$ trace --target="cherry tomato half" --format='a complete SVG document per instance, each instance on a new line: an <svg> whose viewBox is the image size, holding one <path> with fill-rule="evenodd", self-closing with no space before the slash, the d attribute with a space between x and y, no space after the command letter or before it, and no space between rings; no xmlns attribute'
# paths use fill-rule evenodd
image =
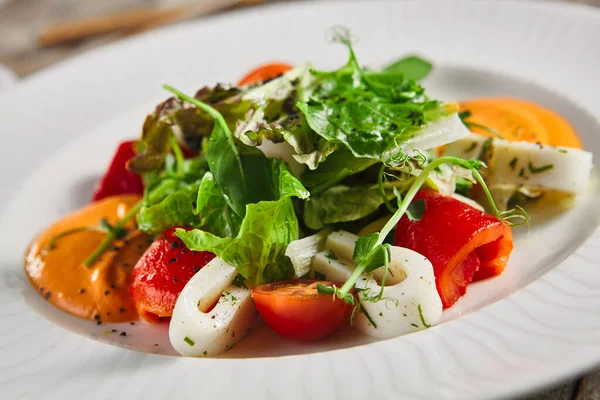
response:
<svg viewBox="0 0 600 400"><path fill-rule="evenodd" d="M291 65L283 63L270 63L259 67L253 70L246 75L238 82L238 86L243 86L261 82L278 77L280 75L292 69Z"/></svg>
<svg viewBox="0 0 600 400"><path fill-rule="evenodd" d="M320 339L333 333L348 319L353 307L342 300L329 295L317 293L317 285L322 284L330 286L334 284L341 288L341 283L325 281L298 280L277 282L260 285L252 290L252 297L259 313L265 322L277 333L285 338L300 341L310 341Z"/></svg>

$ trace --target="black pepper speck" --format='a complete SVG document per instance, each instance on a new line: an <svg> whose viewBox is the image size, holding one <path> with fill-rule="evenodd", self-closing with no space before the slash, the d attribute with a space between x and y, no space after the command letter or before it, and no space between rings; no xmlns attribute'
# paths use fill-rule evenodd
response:
<svg viewBox="0 0 600 400"><path fill-rule="evenodd" d="M127 333L124 331L120 333L120 336L127 336Z"/></svg>

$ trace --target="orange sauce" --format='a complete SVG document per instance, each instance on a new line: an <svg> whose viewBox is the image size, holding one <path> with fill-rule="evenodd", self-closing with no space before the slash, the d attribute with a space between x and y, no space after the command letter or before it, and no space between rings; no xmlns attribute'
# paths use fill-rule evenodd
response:
<svg viewBox="0 0 600 400"><path fill-rule="evenodd" d="M84 266L83 261L93 252L106 236L106 232L94 230L83 230L69 234L58 239L52 247L48 246L53 237L68 230L85 226L98 226L100 220L104 218L112 225L121 219L141 198L136 195L124 195L110 197L90 204L56 222L36 238L25 254L25 271L31 283L41 296L58 308L81 318L107 322L117 322L135 320L138 316L133 301L128 292L133 268L140 257L152 241L151 237L136 229L135 218L124 225L128 232L124 238L114 240L110 248L89 268Z"/></svg>
<svg viewBox="0 0 600 400"><path fill-rule="evenodd" d="M460 103L460 111L470 111L471 115L466 121L486 126L495 130L506 140L513 141L527 141L544 145L582 148L581 142L574 130L566 120L551 110L524 100L508 98L483 98L465 101ZM475 127L471 127L472 132L486 136L492 136L491 132Z"/></svg>

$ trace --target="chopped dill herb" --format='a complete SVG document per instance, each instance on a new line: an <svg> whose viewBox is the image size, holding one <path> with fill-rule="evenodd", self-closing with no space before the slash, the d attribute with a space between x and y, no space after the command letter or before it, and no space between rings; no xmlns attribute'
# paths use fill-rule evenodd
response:
<svg viewBox="0 0 600 400"><path fill-rule="evenodd" d="M371 325L376 329L377 329L377 325L370 315L359 301L359 303L358 301L360 311L365 315Z"/></svg>
<svg viewBox="0 0 600 400"><path fill-rule="evenodd" d="M419 316L422 323L425 328L429 328L432 326L428 324L427 324L424 318L424 316L422 310L421 304L418 305Z"/></svg>
<svg viewBox="0 0 600 400"><path fill-rule="evenodd" d="M338 260L338 258L332 250L329 250L328 255L327 253L326 258L330 259L331 260Z"/></svg>
<svg viewBox="0 0 600 400"><path fill-rule="evenodd" d="M470 153L476 149L477 145L477 143L473 142L466 148L465 148L464 152L466 153Z"/></svg>
<svg viewBox="0 0 600 400"><path fill-rule="evenodd" d="M516 158L515 156L509 163L509 167L510 166L512 170L515 170L516 164L518 160L517 156Z"/></svg>
<svg viewBox="0 0 600 400"><path fill-rule="evenodd" d="M530 172L530 173L535 174L540 173L545 171L550 170L554 168L554 166L553 164L549 164L543 165L539 167L534 167L531 161L528 164L528 168Z"/></svg>
<svg viewBox="0 0 600 400"><path fill-rule="evenodd" d="M493 147L493 138L489 138L484 141L484 142L482 146L481 151L478 158L480 161L487 162L491 157L491 155Z"/></svg>
<svg viewBox="0 0 600 400"><path fill-rule="evenodd" d="M248 289L247 285L245 284L245 280L243 276L239 274L238 274L233 281L232 284L239 288Z"/></svg>

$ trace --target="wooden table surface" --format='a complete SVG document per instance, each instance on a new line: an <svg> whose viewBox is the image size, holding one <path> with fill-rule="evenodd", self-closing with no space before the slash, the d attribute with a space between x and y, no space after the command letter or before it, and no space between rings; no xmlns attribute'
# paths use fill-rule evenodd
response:
<svg viewBox="0 0 600 400"><path fill-rule="evenodd" d="M0 0L0 63L14 70L19 77L24 77L45 67L85 51L119 39L119 34L41 50L37 45L36 36L41 27L63 20L104 14L146 6L162 5L166 0ZM551 388L532 395L522 397L518 400L600 400L600 368L581 377L574 377ZM569 0L573 2L585 3L600 6L600 0Z"/></svg>

